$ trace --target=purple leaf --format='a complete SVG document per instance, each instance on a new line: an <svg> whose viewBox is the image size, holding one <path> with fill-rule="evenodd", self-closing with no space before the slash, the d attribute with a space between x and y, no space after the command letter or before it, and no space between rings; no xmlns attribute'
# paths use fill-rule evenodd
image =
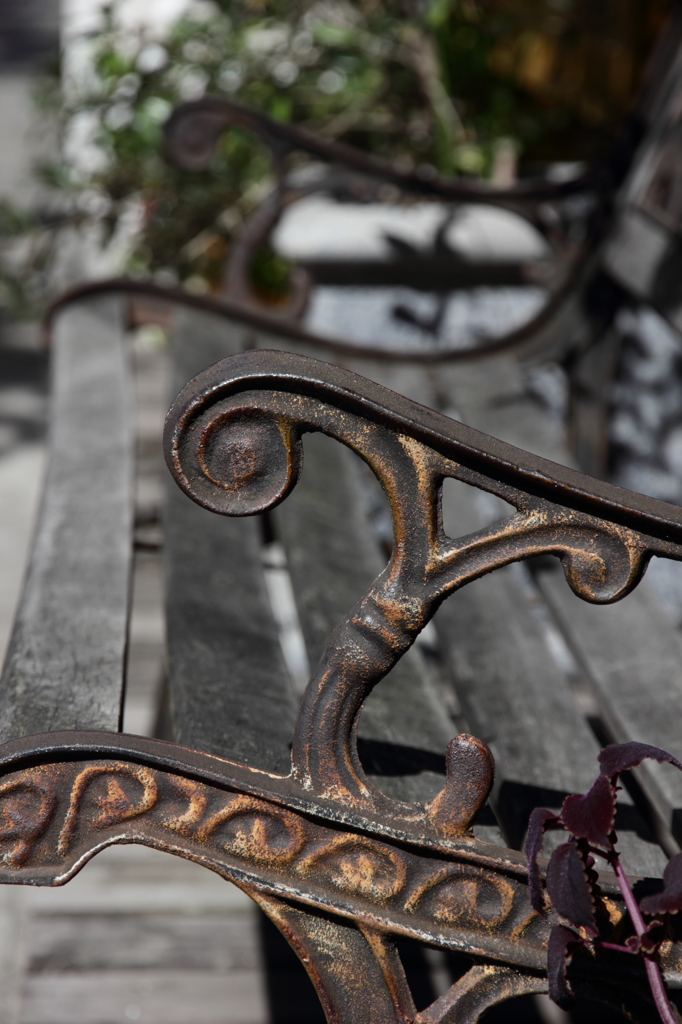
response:
<svg viewBox="0 0 682 1024"><path fill-rule="evenodd" d="M682 770L682 763L671 754L661 748L649 744L634 741L621 744L614 744L604 747L601 751L598 758L600 765L601 774L613 780L619 774L624 771L638 766L643 760L648 758L661 762L668 762Z"/></svg>
<svg viewBox="0 0 682 1024"><path fill-rule="evenodd" d="M598 883L599 878L598 873L594 868L595 861L593 856L587 852L587 840L578 840L577 846L582 857L585 868L587 880L594 897L600 894L601 890Z"/></svg>
<svg viewBox="0 0 682 1024"><path fill-rule="evenodd" d="M573 993L568 983L566 975L567 964L570 953L570 947L582 944L580 938L567 928L560 925L556 925L551 928L548 944L548 957L547 961L550 999L564 1009L569 1009L573 1001Z"/></svg>
<svg viewBox="0 0 682 1024"><path fill-rule="evenodd" d="M546 917L543 901L540 873L537 863L537 858L542 847L544 831L558 821L558 817L551 811L540 807L534 808L530 816L524 849L526 855L528 867L529 897L532 906L542 917Z"/></svg>
<svg viewBox="0 0 682 1024"><path fill-rule="evenodd" d="M640 947L645 954L652 954L657 950L659 942L647 931L640 937Z"/></svg>
<svg viewBox="0 0 682 1024"><path fill-rule="evenodd" d="M664 889L659 893L644 897L640 902L640 909L647 914L654 914L677 913L682 907L682 853L674 856L667 865L663 874Z"/></svg>
<svg viewBox="0 0 682 1024"><path fill-rule="evenodd" d="M609 778L601 774L586 795L573 794L566 797L563 804L560 817L567 830L579 839L585 839L590 843L608 850L612 845L608 837L613 828L615 817L615 794Z"/></svg>
<svg viewBox="0 0 682 1024"><path fill-rule="evenodd" d="M587 877L585 865L575 842L568 842L556 848L552 854L548 867L546 881L548 893L553 906L558 913L576 927L583 927L593 934L597 935L593 896Z"/></svg>

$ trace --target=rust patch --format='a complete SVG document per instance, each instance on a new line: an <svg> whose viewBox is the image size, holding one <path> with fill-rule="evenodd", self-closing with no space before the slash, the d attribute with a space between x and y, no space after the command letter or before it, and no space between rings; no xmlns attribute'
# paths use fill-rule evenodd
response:
<svg viewBox="0 0 682 1024"><path fill-rule="evenodd" d="M211 815L196 831L196 837L200 842L212 839L220 843L228 852L251 861L272 864L287 864L297 856L305 842L305 834L301 821L294 815L267 802L246 796L235 796L223 807ZM215 834L219 829L221 833L216 840Z"/></svg>
<svg viewBox="0 0 682 1024"><path fill-rule="evenodd" d="M60 833L57 848L60 855L66 854L74 834L84 796L94 780L101 779L106 785L105 792L96 794L93 800L99 812L90 818L90 822L95 828L102 829L142 815L151 809L158 799L158 787L154 773L146 767L133 765L123 762L113 762L106 765L89 765L79 773L73 783L67 815ZM142 793L132 794L124 789L120 781L125 778L132 779L141 785Z"/></svg>
<svg viewBox="0 0 682 1024"><path fill-rule="evenodd" d="M404 861L397 852L384 845L357 836L341 836L309 854L299 865L299 869L304 875L313 870L339 889L368 898L379 903L397 895L404 886L407 871Z"/></svg>
<svg viewBox="0 0 682 1024"><path fill-rule="evenodd" d="M46 829L53 814L58 798L43 773L32 772L4 782L0 787L0 845L10 842L10 847L2 854L2 859L13 867L20 867L29 856L33 843Z"/></svg>

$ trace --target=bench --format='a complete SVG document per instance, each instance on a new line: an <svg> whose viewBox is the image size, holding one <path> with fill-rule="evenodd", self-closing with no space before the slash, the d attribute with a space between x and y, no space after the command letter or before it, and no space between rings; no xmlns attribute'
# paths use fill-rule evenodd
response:
<svg viewBox="0 0 682 1024"><path fill-rule="evenodd" d="M195 860L245 889L288 938L309 972L329 1019L337 1021L473 1021L498 1002L545 991L547 923L530 911L522 844L530 810L540 803L557 810L566 794L591 785L600 744L637 738L682 754L674 712L682 699L681 639L643 585L630 593L649 554L680 559L680 509L580 476L559 429L527 391L515 341L486 354L400 358L323 337L245 305L120 281L84 286L55 310L50 463L32 557L1 684L3 882L61 884L108 844L138 842ZM133 449L125 330L131 293L185 306L172 320L173 398L166 452L177 481L169 480L164 521L164 554L167 566L168 690L160 740L121 734L130 575L134 552ZM669 767L640 767L620 797L617 829L629 873L656 879L679 842L682 786ZM575 957L571 977L578 992L643 1020L655 1019L640 973L614 956L595 965ZM444 952L451 986L418 1001L413 981L414 949L406 938ZM679 942L674 932L662 963L670 990L682 986ZM273 572L291 588L289 607L270 601ZM306 463L297 487L277 505L296 478L301 429ZM433 509L441 475L444 537ZM605 883L619 920L624 916L616 887ZM298 619L298 662L286 646ZM489 799L490 764L483 740L494 754L496 773ZM366 696L356 738L353 722ZM306 657L314 676L307 690Z"/></svg>
<svg viewBox="0 0 682 1024"><path fill-rule="evenodd" d="M657 627L653 644L639 647L641 678L629 680L641 609L637 590L615 606L588 606L574 597L542 552L562 553L574 589L585 599L609 600L634 588L648 554L681 557L680 509L597 482L480 433L433 409L443 394L442 372L354 353L334 367L304 331L251 314L176 313L173 389L198 373L173 404L165 446L172 470L165 515L170 725L175 743L119 733L132 544L130 385L124 354L126 300L112 295L68 303L55 317L50 462L34 550L2 679L2 882L61 885L109 843L142 843L195 860L245 889L283 932L306 965L329 1019L342 1021L475 1020L488 1008L511 997L544 991L547 924L529 908L525 859L518 851L531 807L586 788L594 777L598 742L547 640L552 631L537 612L541 593L585 671L601 720L617 737L651 740L681 753L670 706L680 699L680 660L663 666L658 659L679 649L680 639L652 606L642 627ZM673 845L681 793L674 774L657 765L639 777L648 802L621 794L618 828L627 868L633 874L658 876L666 860L650 829L656 815L664 843ZM277 554L287 569L314 678L304 694L286 662L265 583L264 562ZM595 968L574 958L575 989L643 1020L654 1019L638 972L608 960ZM454 984L430 1005L415 1007L401 964L406 937L449 952ZM380 477L392 508L396 542L388 571L385 506L366 461ZM677 941L667 949L663 967L670 987L682 981ZM495 754L496 782L487 806L491 763L484 744L462 737L443 753L455 733L479 735ZM477 383L504 410L494 364ZM519 394L513 423L539 437ZM292 494L275 506L297 477L301 429L306 466ZM438 535L435 494L443 475L443 536ZM502 500L522 510L506 521L493 502ZM568 635L584 610L588 639ZM647 677L653 678L645 708L634 692ZM412 643L433 614L437 635ZM621 651L623 664L599 664L612 651ZM504 388L511 397L516 383L506 366ZM458 374L462 389L474 396L474 381ZM465 402L449 380L449 400ZM356 742L353 724L366 696ZM531 574L518 559L537 559Z"/></svg>

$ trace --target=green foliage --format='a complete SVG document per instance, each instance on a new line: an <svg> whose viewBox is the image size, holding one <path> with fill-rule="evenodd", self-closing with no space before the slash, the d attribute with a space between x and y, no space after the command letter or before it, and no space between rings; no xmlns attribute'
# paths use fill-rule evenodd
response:
<svg viewBox="0 0 682 1024"><path fill-rule="evenodd" d="M597 155L608 145L627 106L638 68L655 29L642 21L665 8L670 0L654 0L637 8L638 0L489 0L196 0L161 40L123 27L115 1L105 12L103 27L89 40L87 71L46 79L40 94L40 106L58 120L64 141L61 158L40 170L66 220L95 225L102 244L127 231L127 271L159 273L204 289L217 286L233 234L269 189L270 157L256 139L234 130L223 135L210 169L190 172L166 164L161 151L162 126L175 103L210 92L223 93L262 110L409 167L428 164L442 173L490 174L498 141L502 136L527 157L574 159ZM18 306L29 307L40 293L56 236L53 228L35 227L0 211L0 231L5 235L32 231L41 243L30 247L20 273L0 273ZM265 249L255 269L259 288L280 297L285 266ZM634 6L624 38L614 37L620 15ZM616 3L608 32L595 22ZM580 62L589 51L595 69L590 80Z"/></svg>
<svg viewBox="0 0 682 1024"><path fill-rule="evenodd" d="M463 128L442 85L437 47L428 26L439 4L447 14L451 0L432 2L423 18L409 18L400 3L353 5L342 0L262 0L232 0L221 5L198 3L173 26L163 42L125 32L118 23L115 5L107 9L105 26L92 43L92 72L82 84L66 86L65 96L52 84L65 130L86 116L93 125L92 136L102 155L101 167L88 173L66 161L44 170L50 180L77 197L82 188L96 189L103 200L102 223L111 236L132 199L142 200L145 220L130 257L133 269L152 271L171 267L180 279L202 276L213 286L220 271L218 237L224 241L223 255L236 228L264 194L270 168L267 154L257 140L234 130L223 136L210 169L191 172L167 165L161 153L162 125L175 103L209 92L223 92L283 120L289 120L409 166L425 162L446 173L471 167L472 146L480 154L474 161L477 169L489 162L483 146Z"/></svg>
<svg viewBox="0 0 682 1024"><path fill-rule="evenodd" d="M480 140L504 136L515 138L526 160L590 160L606 155L627 113L645 62L671 8L670 0L528 0L488 0L480 4L462 2L450 6L434 31L438 40L440 58L449 94L456 97L460 115Z"/></svg>

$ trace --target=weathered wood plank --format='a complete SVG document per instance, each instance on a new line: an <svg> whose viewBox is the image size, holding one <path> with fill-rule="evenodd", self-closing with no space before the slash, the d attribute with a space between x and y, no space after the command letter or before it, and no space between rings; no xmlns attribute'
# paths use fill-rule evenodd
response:
<svg viewBox="0 0 682 1024"><path fill-rule="evenodd" d="M1 886L0 891L0 1020L5 1024L18 1024L22 992L28 962L27 935L27 892L23 886Z"/></svg>
<svg viewBox="0 0 682 1024"><path fill-rule="evenodd" d="M288 567L293 581L311 667L317 666L331 631L351 607L362 597L382 568L382 561L359 502L353 492L355 481L351 461L356 457L334 440L319 434L304 435L304 469L295 490L276 511L287 554Z"/></svg>
<svg viewBox="0 0 682 1024"><path fill-rule="evenodd" d="M639 740L665 747L681 757L682 747L676 726L676 712L682 704L682 644L678 633L645 583L620 603L606 607L588 605L570 592L559 563L548 559L534 568L534 578L594 697L602 720L613 741ZM473 388L467 388L467 376L449 382L473 425L482 424L498 437L566 465L576 464L561 434L539 406L526 395L519 367L512 373L509 367L497 374L497 384L491 383L490 395L506 395L504 399L489 397L485 418L470 399ZM678 822L682 805L682 778L676 771L648 762L636 774L660 822L678 842L682 841L682 828ZM541 429L544 420L549 429Z"/></svg>
<svg viewBox="0 0 682 1024"><path fill-rule="evenodd" d="M436 616L436 626L449 655L457 690L474 728L490 743L496 758L498 776L494 804L512 845L520 846L530 810L538 804L557 808L566 793L585 791L596 778L598 743L578 707L567 678L551 654L543 629L529 607L521 567L508 567L475 582L447 600ZM467 422L509 442L564 463L571 461L562 443L558 426L526 392L519 367L500 359L486 376L482 367L467 367L458 375L445 374L446 395ZM627 794L620 795L618 831L627 869L635 873L658 875L666 860ZM458 536L484 525L494 506L461 483L444 490L444 524L447 535ZM598 610L576 599L587 621Z"/></svg>
<svg viewBox="0 0 682 1024"><path fill-rule="evenodd" d="M16 888L24 893L28 904L27 913L44 921L51 916L61 917L72 915L77 920L93 914L108 917L145 914L154 915L167 913L192 914L248 915L254 913L254 904L244 892L214 873L193 862L143 846L124 845L108 848L98 854L67 885L59 887Z"/></svg>
<svg viewBox="0 0 682 1024"><path fill-rule="evenodd" d="M132 496L132 447L130 385L124 350L122 307L119 300L99 298L61 312L54 329L53 378L49 463L31 559L0 685L0 736L2 740L38 732L70 728L118 730L120 723L131 556Z"/></svg>
<svg viewBox="0 0 682 1024"><path fill-rule="evenodd" d="M18 446L15 450L3 456L0 462L0 522L2 526L0 533L0 561L3 584L0 590L0 658L4 661L31 552L31 543L37 516L41 482L44 476L46 461L46 453L44 444L31 443Z"/></svg>
<svg viewBox="0 0 682 1024"><path fill-rule="evenodd" d="M101 983L103 974L117 976L124 986L132 970L141 981L145 1004L133 1001L140 1009L140 1020L158 1020L166 1010L165 990L154 983L160 971L174 970L188 981L186 993L174 991L187 1022L198 1015L193 1000L203 1000L192 983L192 977L208 977L207 996L210 1002L222 982L222 998L229 1007L250 982L267 1002L260 1024L294 1022L321 1024L325 1017L303 966L285 940L244 892L199 865L139 845L111 847L97 856L67 886L54 889L5 887L8 894L25 898L26 927L8 932L8 951L12 957L5 967L0 943L0 970L5 970L5 987L0 996L0 1019L5 1024L22 1024L18 1016L2 1015L3 1008L17 1005L18 989L26 989L30 1003L37 988L45 1005L52 998L60 1013L63 1009L61 1001L70 991L60 975L78 976L81 995L91 1008L93 1020L110 1011L109 1021L123 1019L121 1013L112 1013L110 985ZM19 953L20 969L10 974ZM0 904L0 921L4 920L4 907Z"/></svg>
<svg viewBox="0 0 682 1024"><path fill-rule="evenodd" d="M587 606L571 592L558 565L545 565L535 574L539 587L565 633L568 643L595 695L601 716L616 742L635 740L660 746L682 759L682 639L651 592L643 585L616 606ZM665 827L682 846L682 773L671 767L647 761L635 773Z"/></svg>
<svg viewBox="0 0 682 1024"><path fill-rule="evenodd" d="M530 812L535 805L558 809L569 792L586 792L598 773L597 755L600 748L574 701L567 681L553 662L543 636L524 604L512 569L500 569L449 598L436 617L439 634L448 653L458 693L474 732L490 744L496 761L496 785L492 804L510 845L521 847ZM666 860L626 793L620 795L617 827L627 871L655 876L662 873Z"/></svg>
<svg viewBox="0 0 682 1024"><path fill-rule="evenodd" d="M251 913L212 913L194 914L178 913L171 907L161 914L91 914L34 916L27 927L28 970L32 974L53 974L70 971L177 970L199 970L223 973L236 970L257 970L263 966L258 933L258 909L251 903Z"/></svg>
<svg viewBox="0 0 682 1024"><path fill-rule="evenodd" d="M290 763L289 745L293 734L295 714L294 698L266 590L260 554L262 541L259 519L221 517L197 506L181 492L169 476L166 516L167 577L166 587L171 715L177 742L237 760L265 769L287 773ZM241 324L230 325L209 316L178 314L173 334L174 394L200 370L244 346L248 333Z"/></svg>
<svg viewBox="0 0 682 1024"><path fill-rule="evenodd" d="M149 1024L201 1024L265 1024L268 1018L266 996L261 973L255 970L241 970L225 975L207 971L172 969L142 972L137 970L33 975L27 981L19 1024L109 1024L113 1021L139 1020Z"/></svg>
<svg viewBox="0 0 682 1024"><path fill-rule="evenodd" d="M645 583L617 605L602 607L585 604L569 590L559 564L549 561L535 572L535 580L597 701L600 716L615 741L639 740L662 746L682 757L682 744L676 724L682 701L682 639ZM520 368L502 359L489 367L491 375L485 376L483 367L465 368L460 375L444 370L449 395L468 422L509 442L566 465L575 464L557 425L525 391ZM682 842L682 826L679 821L682 805L682 775L652 762L637 771L641 784L665 828L671 831L678 842Z"/></svg>
<svg viewBox="0 0 682 1024"><path fill-rule="evenodd" d="M564 429L558 418L552 418L538 400L530 395L525 381L523 368L517 361L507 357L500 357L459 367L443 364L434 372L441 410L493 436L504 440L534 454L571 466L576 465L567 449Z"/></svg>
<svg viewBox="0 0 682 1024"><path fill-rule="evenodd" d="M359 493L359 476L353 463L355 456L333 440L318 434L304 437L304 471L295 491L277 511L311 666L317 665L331 630L367 590L384 565ZM361 757L381 789L403 799L423 799L433 796L443 785L444 749L456 730L429 684L418 651L412 651L396 666L368 699L359 727Z"/></svg>

